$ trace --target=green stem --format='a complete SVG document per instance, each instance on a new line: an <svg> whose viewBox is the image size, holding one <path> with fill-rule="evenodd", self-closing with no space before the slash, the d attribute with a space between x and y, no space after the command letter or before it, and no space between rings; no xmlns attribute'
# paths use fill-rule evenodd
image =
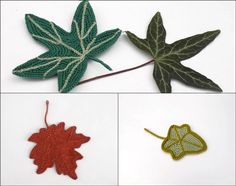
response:
<svg viewBox="0 0 236 186"><path fill-rule="evenodd" d="M165 137L160 136L145 128L144 130L153 136L158 138L162 140L165 140Z"/></svg>
<svg viewBox="0 0 236 186"><path fill-rule="evenodd" d="M154 62L154 60L152 60L150 61L145 63L141 65L131 68L119 71L112 73L107 74L99 76L89 79L82 81L77 85L79 85L87 83L93 81L107 77L112 76L123 73L135 70L141 68L150 64Z"/></svg>

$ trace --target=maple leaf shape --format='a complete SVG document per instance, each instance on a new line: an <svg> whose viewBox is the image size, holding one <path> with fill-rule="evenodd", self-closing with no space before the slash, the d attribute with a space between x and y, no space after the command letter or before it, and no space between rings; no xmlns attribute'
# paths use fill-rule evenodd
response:
<svg viewBox="0 0 236 186"><path fill-rule="evenodd" d="M168 44L165 42L166 38L166 31L163 25L161 14L158 11L152 19L148 27L147 35L147 39L141 39L134 34L128 31L126 32L128 37L132 43L142 50L149 54L154 58L155 62L153 75L158 87L162 93L171 93L172 90L171 85L171 78L176 79L184 83L184 84L198 88L207 89L222 92L221 88L211 80L199 73L185 66L180 63L182 61L190 58L196 55L210 43L220 34L220 30L212 31L190 37L177 41L172 44Z"/></svg>
<svg viewBox="0 0 236 186"><path fill-rule="evenodd" d="M77 175L76 175L75 171L77 167L76 161L81 159L84 157L80 153L74 150L76 148L80 148L82 144L87 143L90 139L90 137L87 137L82 134L76 134L76 127L74 126L69 128L65 131L65 124L66 123L62 122L57 125L49 125L45 121L47 128L41 128L39 133L34 133L27 141L34 142L37 144L32 150L30 154L30 158L34 160L34 164L38 166L37 173L40 174L46 171L47 168L51 168L55 165L57 173L67 175L73 179L77 179ZM47 104L48 106L48 101ZM46 114L47 116L47 111Z"/></svg>
<svg viewBox="0 0 236 186"><path fill-rule="evenodd" d="M192 131L189 125L185 124L181 126L173 125L169 128L168 135L166 138L158 135L154 133L147 129L145 129L145 131L158 138L164 140L162 144L162 150L171 154L172 158L175 160L179 160L188 154L197 154L207 150L207 146L205 142L199 135Z"/></svg>
<svg viewBox="0 0 236 186"><path fill-rule="evenodd" d="M25 16L27 28L35 40L46 46L49 50L45 53L17 67L13 70L13 74L24 78L45 79L53 77L57 75L58 77L58 88L61 93L66 93L72 90L80 81L86 71L89 59L95 61L101 64L108 69L113 70L106 64L95 57L103 52L114 44L121 34L121 30L117 29L107 31L97 35L97 25L93 9L87 0L83 0L78 7L75 13L72 24L70 33L65 31L54 23L38 17L29 13Z"/></svg>

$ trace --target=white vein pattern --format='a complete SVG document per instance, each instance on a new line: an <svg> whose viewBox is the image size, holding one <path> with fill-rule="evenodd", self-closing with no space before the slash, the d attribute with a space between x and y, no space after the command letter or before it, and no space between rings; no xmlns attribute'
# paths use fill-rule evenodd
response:
<svg viewBox="0 0 236 186"><path fill-rule="evenodd" d="M88 4L88 2L85 2L83 9L82 19L81 32L81 36L84 36L84 30L85 22L84 24L85 20L85 16Z"/></svg>
<svg viewBox="0 0 236 186"><path fill-rule="evenodd" d="M49 32L43 25L41 25L33 15L27 15L28 20L37 30L38 28L39 34L33 31L32 36L36 39L47 42L46 44L60 45L69 51L73 52L76 55L72 56L67 56L39 57L34 59L35 61L32 61L32 64L38 60L40 62L36 66L30 67L25 68L20 70L15 70L14 73L28 72L29 71L34 70L53 65L50 69L45 69L43 76L44 80L51 73L56 71L57 75L62 75L65 77L65 81L63 78L63 83L62 88L58 91L62 92L66 89L77 68L81 65L86 58L87 55L91 52L115 38L120 32L120 30L114 33L106 39L95 46L96 38L95 36L90 42L85 44L85 39L90 36L91 33L96 26L97 25L96 21L92 22L89 28L85 28L86 20L86 12L88 9L89 2L85 2L82 11L81 26L74 18L73 23L76 29L76 33L81 49L76 49L69 45L63 41L62 37L57 29L58 27L52 22L48 22L44 25L47 27L49 26L51 28ZM65 64L65 68L58 70L63 61ZM42 32L43 36L39 33ZM44 64L40 63L41 60ZM69 71L67 70L72 69Z"/></svg>
<svg viewBox="0 0 236 186"><path fill-rule="evenodd" d="M76 69L80 64L76 64L72 69L68 76L67 77L63 86L60 91L62 93L67 86L69 82L69 81L73 74ZM63 72L62 70L61 72Z"/></svg>
<svg viewBox="0 0 236 186"><path fill-rule="evenodd" d="M44 73L43 77L46 78L49 73L57 67L58 67L63 60L74 59L76 59L77 62L80 58L81 57L54 57L44 58L38 57L37 59L41 61L49 61L45 64L41 65L40 64L36 66L25 68L20 70L16 70L12 72L16 72L20 73L29 71L38 69L44 67L46 67L54 63L56 63L55 66L54 66L48 70L48 71ZM73 61L69 63L75 62Z"/></svg>
<svg viewBox="0 0 236 186"><path fill-rule="evenodd" d="M156 37L154 37L152 33L153 29L153 25L150 25L150 28L149 33L151 37L155 42L156 48L154 49L155 51L154 57L156 57L158 53L161 49L159 49L159 44L165 42L164 40L160 42L159 39L164 36L165 32L165 30L162 26L161 32L160 34L159 31L160 31L159 28L160 24L163 25L161 24L162 20L161 22L161 18L160 16L156 16L152 23L156 25ZM149 46L150 48L150 45Z"/></svg>
<svg viewBox="0 0 236 186"><path fill-rule="evenodd" d="M93 48L87 47L85 51L84 50L85 54L86 56L88 52L89 53L93 51L95 49L108 42L113 39L113 38L117 36L118 33L120 33L120 31L117 31L113 36L107 39L99 44L92 47ZM65 91L64 90L67 86L69 81L72 76L72 75L77 67L84 61L82 60L81 59L80 63L76 64L71 71L67 77L63 86L60 91L61 92ZM93 40L92 40L90 44L87 46L92 46L92 44L97 40L95 39ZM62 72L64 71L59 71Z"/></svg>
<svg viewBox="0 0 236 186"><path fill-rule="evenodd" d="M147 40L138 38L138 37L132 34L131 33L130 37L142 46L146 49L152 54L152 51Z"/></svg>
<svg viewBox="0 0 236 186"><path fill-rule="evenodd" d="M60 36L59 37L59 38L54 37L51 33L44 29L37 23L32 19L30 15L27 16L32 23L40 30L47 35L53 39L55 41L50 41L56 43L57 45L61 45L60 44L64 46L66 48L70 50L79 56L82 55L81 53L70 46L63 42ZM55 28L56 27L51 25L55 25L52 23L50 24L51 26L56 35L59 35ZM43 38L43 37L35 35L32 36L34 37L38 37ZM48 40L50 39L44 38L44 40Z"/></svg>
<svg viewBox="0 0 236 186"><path fill-rule="evenodd" d="M164 75L163 71L165 71L166 72L168 77L167 77L169 80L169 72L167 70L157 63L156 64L159 69L161 73L161 79L159 79L160 83L162 82L164 86L164 90L167 91L167 87L171 88L170 87L170 79L167 83L164 77L167 75ZM154 72L156 75L157 73L156 72L156 68Z"/></svg>
<svg viewBox="0 0 236 186"><path fill-rule="evenodd" d="M97 45L94 46L88 51L91 52L95 49L108 42L117 36L120 32L120 30L118 30L113 36L105 40Z"/></svg>
<svg viewBox="0 0 236 186"><path fill-rule="evenodd" d="M176 46L179 44L178 42L173 45L171 51L166 55L161 57L163 58L167 56L172 54L181 55L187 55L192 52L184 53L180 53L183 52L185 50L190 49L190 48L195 46L197 47L201 47L201 45L199 46L200 43L206 40L209 40L213 35L214 37L216 33L213 32L213 33L206 37L207 34L204 34L203 38L199 41L195 43L189 45L190 40L186 40L188 41L186 42L184 47L179 49L180 50L174 51ZM192 53L196 53L194 50Z"/></svg>
<svg viewBox="0 0 236 186"><path fill-rule="evenodd" d="M196 78L190 74L194 74L198 73L194 71L195 70L189 69L191 71L181 70L181 68L187 68L183 66L179 66L179 68L176 68L172 65L174 64L168 64L172 62L172 63L176 63L176 61L169 59L168 60L162 61L160 61L161 64L165 66L165 65L168 66L173 69L176 74L185 82L189 82L181 76L178 72L182 73L186 75L193 80L196 85L199 85L200 82L200 85L207 85L211 87L215 87L208 82L204 81L200 80L202 79ZM205 78L207 77L202 76Z"/></svg>
<svg viewBox="0 0 236 186"><path fill-rule="evenodd" d="M13 72L20 72L20 73L32 70L38 69L39 68L48 66L54 63L56 63L60 61L60 58L55 59L53 60L48 62L48 63L41 65L34 66L26 68L20 70L16 70Z"/></svg>

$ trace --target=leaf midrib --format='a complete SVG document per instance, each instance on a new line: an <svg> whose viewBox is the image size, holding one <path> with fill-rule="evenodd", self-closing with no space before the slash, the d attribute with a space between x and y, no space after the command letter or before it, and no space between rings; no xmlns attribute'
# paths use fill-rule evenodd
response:
<svg viewBox="0 0 236 186"><path fill-rule="evenodd" d="M83 55L81 53L65 43L64 43L54 27L52 25L54 25L51 21L51 27L56 35L59 37L57 38L56 39L53 35L43 28L30 17L30 15L26 16L28 17L30 21L44 33L53 39L59 44L60 44L77 55L79 56ZM37 35L33 35L34 37L36 36L37 38Z"/></svg>
<svg viewBox="0 0 236 186"><path fill-rule="evenodd" d="M168 149L174 145L179 144L180 144L183 151L185 152L184 148L183 147L182 142L188 143L194 146L201 148L204 148L202 146L195 144L185 140L185 138L184 140L185 136L189 135L190 134L194 136L195 138L196 136L191 132L189 132L184 135L183 136L181 139L178 132L176 129L177 128L174 128L176 133L178 137L178 139L175 139L171 138L169 139L174 141L174 143L167 147L166 148Z"/></svg>
<svg viewBox="0 0 236 186"><path fill-rule="evenodd" d="M188 40L185 45L185 46L177 51L173 52L173 50L176 46L178 41L175 42L176 44L172 46L172 47L169 53L165 55L159 57L158 60L164 59L165 58L171 55L178 55L182 52L180 51L187 50L189 48L190 48L197 45L203 41L208 39L214 35L215 35L215 32L212 33L212 34L207 37L204 36L201 40L191 45L187 45L189 46L186 45L190 42ZM166 44L170 46L173 44ZM162 50L158 51L159 52ZM165 51L165 48L164 49Z"/></svg>
<svg viewBox="0 0 236 186"><path fill-rule="evenodd" d="M187 73L184 71L183 71L180 69L174 67L170 64L169 64L166 62L164 62L160 60L158 60L157 63L164 65L166 65L173 69L184 82L185 82L187 81L183 79L181 75L177 73L178 71L185 74L189 77L195 82L196 82L196 81L201 83L201 84L210 86L210 87L214 88L216 87L208 83L204 82L199 79L195 78L188 73L192 73L191 72ZM171 73L166 70L169 74ZM192 72L194 72L193 69ZM174 60L173 62L175 62Z"/></svg>
<svg viewBox="0 0 236 186"><path fill-rule="evenodd" d="M29 20L39 29L44 33L57 42L57 44L60 44L77 55L79 57L64 57L62 58L58 57L53 61L48 62L48 64L40 65L36 67L32 68L35 69L50 65L50 64L55 62L56 64L44 74L44 78L46 73L47 75L51 70L57 66L65 59L70 59L74 58L78 60L72 61L71 60L66 68L72 63L76 61L78 61L79 62L75 65L77 66L80 65L83 61L84 57L94 49L92 48L90 48L93 44L95 42L96 38L89 43L87 48L85 50L83 42L81 42L83 53L81 53L70 46L63 42L54 25L54 23L50 22L51 26L51 27L56 35L59 37L57 38L53 36L53 35L43 28L37 23L36 23L30 15L28 15ZM79 35L79 30L77 30L78 37L79 37L80 41L87 37L84 36L84 35ZM89 33L96 24L94 22L92 25L86 33L87 36ZM31 68L30 68L26 69L23 70L26 71L31 70ZM42 36L33 35L33 37L40 37ZM79 24L74 20L77 26ZM81 34L83 34L83 28L81 31ZM44 39L51 41L49 39L45 38ZM86 10L85 8L84 12ZM16 72L18 72L17 70Z"/></svg>

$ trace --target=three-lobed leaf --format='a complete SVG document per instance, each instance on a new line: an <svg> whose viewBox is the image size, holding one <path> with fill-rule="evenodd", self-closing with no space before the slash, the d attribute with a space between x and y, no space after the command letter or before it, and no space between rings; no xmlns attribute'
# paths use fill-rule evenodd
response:
<svg viewBox="0 0 236 186"><path fill-rule="evenodd" d="M207 146L205 142L199 135L192 131L189 125L185 124L181 126L177 126L175 125L171 126L168 132L168 136L165 139L162 144L162 147L163 151L170 153L172 157L174 160L178 160L185 156L187 154L195 154L200 153L206 150Z"/></svg>
<svg viewBox="0 0 236 186"><path fill-rule="evenodd" d="M46 79L58 75L58 82L59 92L66 93L72 90L79 82L83 76L87 68L87 64L90 59L100 63L107 69L111 70L111 68L100 60L95 57L114 44L121 34L121 30L117 29L107 31L97 35L97 25L94 13L92 8L88 1L85 0L81 2L76 11L73 19L70 33L66 32L54 23L28 13L25 18L27 27L33 38L47 47L49 50L45 53L15 68L13 72L15 75L28 78Z"/></svg>
<svg viewBox="0 0 236 186"><path fill-rule="evenodd" d="M149 25L147 33L147 39L142 39L138 37L134 34L130 32L126 32L128 37L132 43L140 49L146 52L152 56L155 61L154 68L153 76L155 80L157 85L162 93L171 93L171 79L173 78L178 80L189 86L216 91L222 91L220 87L211 80L199 73L185 66L180 63L182 61L190 58L196 55L215 39L220 33L219 30L207 32L202 34L200 34L180 40L171 44L167 44L165 41L166 37L166 33L160 13L158 12L152 19Z"/></svg>

